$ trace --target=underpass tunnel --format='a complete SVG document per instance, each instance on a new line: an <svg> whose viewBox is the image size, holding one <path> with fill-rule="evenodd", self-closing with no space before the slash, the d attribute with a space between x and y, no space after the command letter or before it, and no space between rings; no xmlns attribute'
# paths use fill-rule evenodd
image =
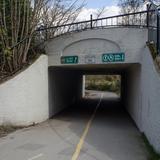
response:
<svg viewBox="0 0 160 160"><path fill-rule="evenodd" d="M121 82L119 104L120 107L125 108L128 112L139 128L141 128L141 121L142 121L141 117L142 112L141 95L142 97L141 88L141 65L137 64L131 64L125 65L127 64L123 65L114 65L109 67L104 65L96 68L95 66L76 66L50 67L49 70L49 103L50 108L49 111L50 117L51 117L62 111L66 108L74 105L75 103L78 107L79 106L78 102L82 102L81 101L84 97L84 75L119 75L121 78Z"/></svg>
<svg viewBox="0 0 160 160"><path fill-rule="evenodd" d="M50 67L49 70L49 103L50 108L49 110L50 118L64 109L78 102L83 98L84 94L84 75L119 75L121 78L121 82L120 99L121 107L126 107L127 111L131 114L131 117L135 120L140 119L140 110L141 108L139 91L140 89L140 73L141 75L140 69L140 65L136 64L127 64L123 65L115 65L107 66L109 65L95 66L85 66L87 65L79 66L72 66Z"/></svg>
<svg viewBox="0 0 160 160"><path fill-rule="evenodd" d="M92 145L99 151L102 153L106 153L106 150L103 148L107 148L109 154L111 148L113 153L111 157L119 153L119 147L121 151L126 157L126 150L124 146L128 147L128 145L133 146L136 144L134 142L130 144L131 137L140 137L141 135L139 131L141 131L141 113L142 108L141 103L141 94L139 93L141 89L141 65L137 64L128 65L106 66L97 67L95 66L91 67L87 66L77 66L50 67L49 70L50 109L50 117L57 122L55 126L59 129L60 123L63 122L62 128L67 128L67 133L70 132L74 135L80 139L82 135L84 129L90 119L90 118L94 117L94 120L93 120L87 136L85 140L86 144ZM88 75L96 76L103 75L118 75L121 77L120 98L114 98L112 99L104 97L100 102L100 96L91 98L83 98L84 93L83 92L85 88L84 76ZM101 92L105 95L105 90ZM98 107L96 112L97 105ZM95 116L92 115L95 113Z"/></svg>

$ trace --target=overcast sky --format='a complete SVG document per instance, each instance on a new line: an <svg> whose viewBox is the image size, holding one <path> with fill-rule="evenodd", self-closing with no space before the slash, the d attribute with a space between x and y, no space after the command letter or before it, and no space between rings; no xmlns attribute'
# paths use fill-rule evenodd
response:
<svg viewBox="0 0 160 160"><path fill-rule="evenodd" d="M104 6L113 6L114 5L115 6L117 4L118 0L86 0L87 6L85 7L90 8L100 8Z"/></svg>
<svg viewBox="0 0 160 160"><path fill-rule="evenodd" d="M90 15L92 14L94 19L97 16L95 16L96 14L95 13L101 8L105 7L105 11L101 17L104 17L111 16L119 14L120 9L119 8L117 5L119 0L85 0L86 4L86 5L82 10L82 11L79 16L78 19L79 21L83 20L87 20L90 19ZM155 4L160 5L160 0L152 0ZM146 5L144 5L143 8L144 11L146 9Z"/></svg>
<svg viewBox="0 0 160 160"><path fill-rule="evenodd" d="M117 6L118 0L86 0L86 5L82 10L82 11L79 16L78 19L79 20L87 20L89 19L91 14L93 15L93 19L94 18L96 14L95 14L97 11L98 10L104 7L105 7L105 11L101 17L111 16L113 15L117 15L119 12L119 7Z"/></svg>

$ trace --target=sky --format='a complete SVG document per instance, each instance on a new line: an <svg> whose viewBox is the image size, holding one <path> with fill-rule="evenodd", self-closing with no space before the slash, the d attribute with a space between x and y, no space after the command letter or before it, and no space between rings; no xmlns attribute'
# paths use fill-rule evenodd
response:
<svg viewBox="0 0 160 160"><path fill-rule="evenodd" d="M96 18L96 14L98 11L100 9L104 7L105 7L104 13L100 16L103 17L110 16L119 14L119 7L117 6L118 0L85 0L86 3L84 4L86 4L79 16L78 19L80 21L91 19L90 18L91 13L93 16L93 18Z"/></svg>
<svg viewBox="0 0 160 160"><path fill-rule="evenodd" d="M118 0L86 0L86 2L87 6L85 7L90 8L102 8L104 6L113 6L114 5L115 6L117 4Z"/></svg>
<svg viewBox="0 0 160 160"><path fill-rule="evenodd" d="M86 4L85 6L82 10L82 11L78 17L79 22L80 21L87 20L91 19L90 18L91 13L93 16L93 18L96 18L96 14L98 10L104 7L105 7L104 13L100 16L102 17L106 17L109 16L118 15L120 12L120 10L118 6L117 5L119 0L85 0ZM160 4L160 0L152 0L155 4L155 2L159 2L157 3ZM144 7L145 8L146 8L145 4Z"/></svg>

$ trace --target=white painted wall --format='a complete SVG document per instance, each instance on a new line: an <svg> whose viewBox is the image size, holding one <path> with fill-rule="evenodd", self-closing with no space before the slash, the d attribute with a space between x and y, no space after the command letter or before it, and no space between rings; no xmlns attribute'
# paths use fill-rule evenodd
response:
<svg viewBox="0 0 160 160"><path fill-rule="evenodd" d="M142 130L146 135L148 138L150 142L160 154L160 74L157 72L152 59L150 52L147 47L144 50L142 60L141 82L142 98Z"/></svg>
<svg viewBox="0 0 160 160"><path fill-rule="evenodd" d="M146 46L141 54L142 54L141 63L139 66L130 68L127 74L126 79L127 87L126 85L127 91L127 102L126 106L131 116L142 133L143 131L144 133L153 147L160 153L160 76L158 72L157 72L149 50Z"/></svg>
<svg viewBox="0 0 160 160"><path fill-rule="evenodd" d="M68 34L69 35L64 35L48 41L46 44L46 51L49 56L49 66L61 65L60 62L60 58L61 56L78 55L79 57L79 64L85 64L85 56L88 55L95 55L96 57L96 64L100 64L102 63L102 59L101 55L104 53L117 52L125 52L126 58L125 62L123 63L140 63L141 55L140 53L143 52L143 48L145 45L147 37L147 30L145 29L131 28L110 28L106 29L89 30L81 32Z"/></svg>
<svg viewBox="0 0 160 160"><path fill-rule="evenodd" d="M48 101L48 60L47 56L43 55L42 55L28 68L13 78L0 85L0 125L4 124L23 125L29 125L34 123L38 123L48 119L49 114Z"/></svg>

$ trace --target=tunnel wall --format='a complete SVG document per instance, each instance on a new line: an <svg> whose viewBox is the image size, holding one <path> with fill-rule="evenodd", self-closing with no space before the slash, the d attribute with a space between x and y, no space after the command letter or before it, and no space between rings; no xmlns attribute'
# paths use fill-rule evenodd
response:
<svg viewBox="0 0 160 160"><path fill-rule="evenodd" d="M76 73L73 71L63 69L59 69L50 67L49 70L49 116L51 117L56 114L63 110L65 108L71 105L77 101L81 96L82 92L82 77L80 74Z"/></svg>
<svg viewBox="0 0 160 160"><path fill-rule="evenodd" d="M157 71L155 67L154 62L151 56L149 49L146 47L144 50L142 60L142 69L141 76L142 104L142 130L145 134L151 143L155 148L160 154L160 75Z"/></svg>
<svg viewBox="0 0 160 160"><path fill-rule="evenodd" d="M152 58L150 52L147 47L145 47L143 52L142 53L142 58L141 65L140 65L136 67L131 67L128 72L127 72L125 77L126 85L126 100L127 98L126 106L128 111L135 122L140 131L144 133L153 147L160 153L160 76L158 72L157 72Z"/></svg>
<svg viewBox="0 0 160 160"><path fill-rule="evenodd" d="M126 74L126 105L128 111L140 130L141 130L141 116L142 106L140 101L141 101L141 85L140 87L141 81L141 66L140 64L138 65L139 64L135 65L130 68L129 69Z"/></svg>

